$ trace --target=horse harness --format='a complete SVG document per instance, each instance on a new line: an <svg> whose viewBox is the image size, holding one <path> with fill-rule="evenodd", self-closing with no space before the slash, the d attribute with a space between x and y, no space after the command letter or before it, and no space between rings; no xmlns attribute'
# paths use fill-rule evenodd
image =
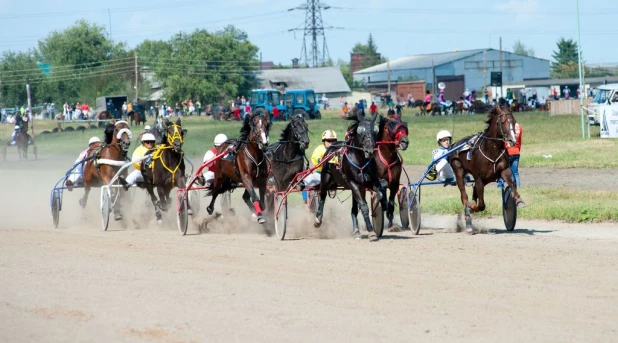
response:
<svg viewBox="0 0 618 343"><path fill-rule="evenodd" d="M408 134L408 130L404 122L399 122L391 131L390 127L386 124L386 129L390 137L393 138L394 136L394 141L382 141L376 142L377 147L374 150L378 152L378 156L381 162L387 167L388 177L388 182L391 183L392 179L392 175L391 168L399 163L403 164L403 160L398 149L396 149L397 159L391 163L388 163L384 157L379 147L380 144L396 144L400 141L400 137L404 134L404 132L400 132L400 128L404 128L406 136Z"/></svg>

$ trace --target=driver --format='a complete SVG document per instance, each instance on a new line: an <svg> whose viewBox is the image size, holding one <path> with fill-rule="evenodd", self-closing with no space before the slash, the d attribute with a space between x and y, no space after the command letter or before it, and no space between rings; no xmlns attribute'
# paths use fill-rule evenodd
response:
<svg viewBox="0 0 618 343"><path fill-rule="evenodd" d="M214 141L214 147L207 151L204 156L203 162L205 163L213 159L218 153L218 148L229 139L225 134L220 133L215 136ZM201 181L206 188L211 189L213 185L213 183L215 176L214 171L216 162L214 162L207 167L203 169L203 178Z"/></svg>
<svg viewBox="0 0 618 343"><path fill-rule="evenodd" d="M144 133L142 137L142 145L136 148L132 155L133 166L135 167L135 170L130 173L126 178L126 180L119 176L119 181L122 185L125 190L128 190L133 184L144 182L143 176L141 170L141 162L136 162L143 158L146 154L154 148L155 138L153 134L149 133Z"/></svg>
<svg viewBox="0 0 618 343"><path fill-rule="evenodd" d="M436 138L439 148L432 152L432 157L434 161L447 154L451 148L451 144L452 136L450 132L446 130L442 130L437 133ZM447 158L442 158L439 162L435 164L436 173L439 180L443 182L450 183L454 181L454 174L452 168L448 162Z"/></svg>
<svg viewBox="0 0 618 343"><path fill-rule="evenodd" d="M79 154L78 158L75 162L76 167L70 174L66 182L66 186L68 191L72 191L74 185L80 183L83 179L83 171L84 163L80 163L87 158L88 151L93 148L93 145L101 142L100 138L95 136L90 138L88 143L88 147Z"/></svg>
<svg viewBox="0 0 618 343"><path fill-rule="evenodd" d="M147 133L152 133L152 127L149 125L145 125L144 127L144 131L139 135L138 139L141 141L143 141L142 136Z"/></svg>
<svg viewBox="0 0 618 343"><path fill-rule="evenodd" d="M326 151L331 145L337 141L337 136L335 131L331 130L325 130L321 136L323 144L316 147L312 153L311 160L314 166L316 166L320 163L323 158ZM305 187L313 187L319 185L321 180L321 176L322 166L317 168L302 181L298 186L302 189Z"/></svg>
<svg viewBox="0 0 618 343"><path fill-rule="evenodd" d="M14 130L11 135L11 141L10 145L15 145L16 143L16 138L21 128L19 125L16 125L14 128Z"/></svg>
<svg viewBox="0 0 618 343"><path fill-rule="evenodd" d="M444 89L440 89L439 95L438 97L438 101L440 105L441 105L444 112L446 112L446 110L448 107L448 105L445 100L444 95Z"/></svg>

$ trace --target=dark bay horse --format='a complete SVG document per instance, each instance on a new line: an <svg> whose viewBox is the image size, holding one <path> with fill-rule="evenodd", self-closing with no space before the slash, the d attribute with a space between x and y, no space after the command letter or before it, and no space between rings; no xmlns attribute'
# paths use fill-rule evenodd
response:
<svg viewBox="0 0 618 343"><path fill-rule="evenodd" d="M308 147L310 143L308 126L303 116L293 116L281 135L281 139L268 147L267 155L271 163L271 173L275 182L274 185L277 192L286 189L296 174L304 170L306 159L305 151Z"/></svg>
<svg viewBox="0 0 618 343"><path fill-rule="evenodd" d="M83 197L79 202L82 207L86 207L89 193L92 187L98 187L109 184L112 179L115 175L120 167L128 161L127 155L130 145L132 134L126 121L118 121L107 124L104 132L105 136L104 142L92 144L86 156L95 158L90 159L84 163L83 174L85 193ZM122 216L120 203L122 198L122 192L121 192L116 203L113 207L115 220L121 220ZM119 188L111 188L112 193L119 191ZM110 196L113 200L114 195Z"/></svg>
<svg viewBox="0 0 618 343"><path fill-rule="evenodd" d="M399 119L392 119L388 120L380 116L378 136L375 151L373 155L377 168L378 177L387 181L390 192L388 199L388 207L386 207L386 212L388 220L388 227L392 227L395 200L400 184L400 178L403 166L403 162L397 150L406 150L409 144L407 124Z"/></svg>
<svg viewBox="0 0 618 343"><path fill-rule="evenodd" d="M136 111L132 111L128 113L127 116L129 119L132 127L134 123L139 126L143 124L145 125L146 124L146 120L145 116L141 117L143 116L138 112Z"/></svg>
<svg viewBox="0 0 618 343"><path fill-rule="evenodd" d="M467 142L471 145L470 149L462 150L449 156L448 160L453 169L456 178L456 182L461 194L461 201L464 207L466 222L466 228L469 232L473 232L470 215L470 211L475 212L485 211L484 194L484 186L501 178L512 188L512 193L519 208L525 205L518 192L513 180L508 156L505 145L512 146L516 144L515 125L516 121L512 113L495 106L490 112L488 116L486 129L480 134L466 137L456 142L453 147ZM473 200L469 201L465 188L465 174L470 174L474 177Z"/></svg>
<svg viewBox="0 0 618 343"><path fill-rule="evenodd" d="M15 146L17 147L20 159L24 159L26 160L29 158L27 156L29 143L33 145L33 152L36 160L37 156L37 148L35 143L31 136L27 132L27 128L22 127L17 134L15 138ZM2 150L3 159L6 163L6 151L11 142L10 140L4 144ZM27 124L23 124L24 126Z"/></svg>
<svg viewBox="0 0 618 343"><path fill-rule="evenodd" d="M327 194L330 189L339 185L351 190L353 199L351 213L354 235L359 237L357 216L359 207L364 218L370 241L377 241L378 237L374 230L369 213L369 209L364 196L367 188L371 188L381 193L381 206L386 209L386 198L384 194L384 188L380 183L377 173L376 165L373 158L378 127L375 123L377 113L366 119L357 111L355 116L349 118L355 122L348 129L349 138L345 145L335 144L326 150L325 157L335 151L341 151L337 155L338 161L334 164L332 159L324 164L321 174L320 193L320 199L314 224L316 228L321 226L324 207Z"/></svg>
<svg viewBox="0 0 618 343"><path fill-rule="evenodd" d="M166 130L163 139L163 144L158 147L152 154L152 158L141 161L141 171L144 178L144 185L147 190L155 209L155 213L158 224L162 224L162 211L167 211L170 204L169 194L174 187L184 188L186 184L184 154L182 147L187 130L182 128L180 118L175 123L165 122ZM155 186L159 197L157 198L154 193Z"/></svg>
<svg viewBox="0 0 618 343"><path fill-rule="evenodd" d="M95 118L99 120L106 120L113 119L113 117L111 113L109 111L105 110L106 111L103 111L98 114L97 114Z"/></svg>
<svg viewBox="0 0 618 343"><path fill-rule="evenodd" d="M241 132L247 134L247 140L240 142L239 148L233 161L222 159L215 164L215 177L211 202L207 208L209 214L213 214L215 201L218 195L235 188L241 182L245 188L243 199L249 208L257 217L258 223L266 223L262 212L263 204L260 199L264 199L269 171L268 163L265 152L268 146L268 136L271 124L266 117L262 117L258 112L245 116ZM233 142L229 141L218 147L218 153L225 152ZM256 186L259 191L259 198L254 190Z"/></svg>

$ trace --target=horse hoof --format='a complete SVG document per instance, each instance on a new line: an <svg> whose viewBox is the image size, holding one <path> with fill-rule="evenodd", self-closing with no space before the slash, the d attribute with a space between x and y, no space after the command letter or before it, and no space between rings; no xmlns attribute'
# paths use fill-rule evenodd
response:
<svg viewBox="0 0 618 343"><path fill-rule="evenodd" d="M160 228L163 224L163 220L161 219L157 219L157 224Z"/></svg>
<svg viewBox="0 0 618 343"><path fill-rule="evenodd" d="M116 214L114 214L114 220L117 221L122 220L123 218L122 214L118 213Z"/></svg>
<svg viewBox="0 0 618 343"><path fill-rule="evenodd" d="M314 226L315 228L319 228L321 225L322 221L321 219L316 217L314 222Z"/></svg>
<svg viewBox="0 0 618 343"><path fill-rule="evenodd" d="M188 209L187 212L188 215L193 215L194 214L192 210L193 209Z"/></svg>
<svg viewBox="0 0 618 343"><path fill-rule="evenodd" d="M79 200L79 205L83 208L87 207L86 206L86 202L82 199Z"/></svg>
<svg viewBox="0 0 618 343"><path fill-rule="evenodd" d="M263 216L263 215L260 214L260 215L257 216L257 220L259 224L263 224L267 221L266 220Z"/></svg>
<svg viewBox="0 0 618 343"><path fill-rule="evenodd" d="M214 209L209 207L206 208L208 214L211 215L213 214Z"/></svg>
<svg viewBox="0 0 618 343"><path fill-rule="evenodd" d="M476 233L476 232L473 228L469 227L470 228L466 228L466 233L470 234L471 235L475 235Z"/></svg>
<svg viewBox="0 0 618 343"><path fill-rule="evenodd" d="M520 199L518 199L516 203L518 209L521 208L525 207L526 205L524 201Z"/></svg>
<svg viewBox="0 0 618 343"><path fill-rule="evenodd" d="M369 231L368 237L370 242L375 242L379 240L377 239L379 239L374 231L370 232Z"/></svg>

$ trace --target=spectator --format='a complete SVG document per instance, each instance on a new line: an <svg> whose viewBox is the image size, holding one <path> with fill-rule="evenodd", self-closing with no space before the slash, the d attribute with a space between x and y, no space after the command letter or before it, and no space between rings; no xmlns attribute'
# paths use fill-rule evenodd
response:
<svg viewBox="0 0 618 343"><path fill-rule="evenodd" d="M126 102L127 101L125 101L122 106L122 113L123 117L126 117L128 113L128 106Z"/></svg>
<svg viewBox="0 0 618 343"><path fill-rule="evenodd" d="M243 120L247 115L251 114L251 109L250 104L251 103L247 102L246 101L244 109L244 113Z"/></svg>
<svg viewBox="0 0 618 343"><path fill-rule="evenodd" d="M201 103L198 99L196 103L197 104L195 104L197 112L197 116L201 116Z"/></svg>
<svg viewBox="0 0 618 343"><path fill-rule="evenodd" d="M273 106L272 112L273 120L276 121L280 120L280 112L277 106Z"/></svg>
<svg viewBox="0 0 618 343"><path fill-rule="evenodd" d="M192 99L189 99L188 104L188 108L190 116L191 115L195 112L195 107L193 102Z"/></svg>
<svg viewBox="0 0 618 343"><path fill-rule="evenodd" d="M570 96L570 90L566 85L563 91L565 100L569 100Z"/></svg>
<svg viewBox="0 0 618 343"><path fill-rule="evenodd" d="M509 147L506 145L508 156L509 154L510 168L512 172L513 180L517 188L521 187L520 186L520 181L518 169L522 140L523 129L519 123L515 123L515 129L516 143L513 147Z"/></svg>
<svg viewBox="0 0 618 343"><path fill-rule="evenodd" d="M241 119L240 116L240 107L238 106L234 106L233 109L234 116L235 120L239 120Z"/></svg>
<svg viewBox="0 0 618 343"><path fill-rule="evenodd" d="M66 119L69 115L69 106L68 102L65 102L63 106L63 118L65 118Z"/></svg>
<svg viewBox="0 0 618 343"><path fill-rule="evenodd" d="M370 107L370 111L372 115L377 113L377 104L376 106L375 102L372 102L371 106Z"/></svg>
<svg viewBox="0 0 618 343"><path fill-rule="evenodd" d="M174 112L176 116L178 116L180 111L180 106L178 102L176 102L175 105L175 112Z"/></svg>

